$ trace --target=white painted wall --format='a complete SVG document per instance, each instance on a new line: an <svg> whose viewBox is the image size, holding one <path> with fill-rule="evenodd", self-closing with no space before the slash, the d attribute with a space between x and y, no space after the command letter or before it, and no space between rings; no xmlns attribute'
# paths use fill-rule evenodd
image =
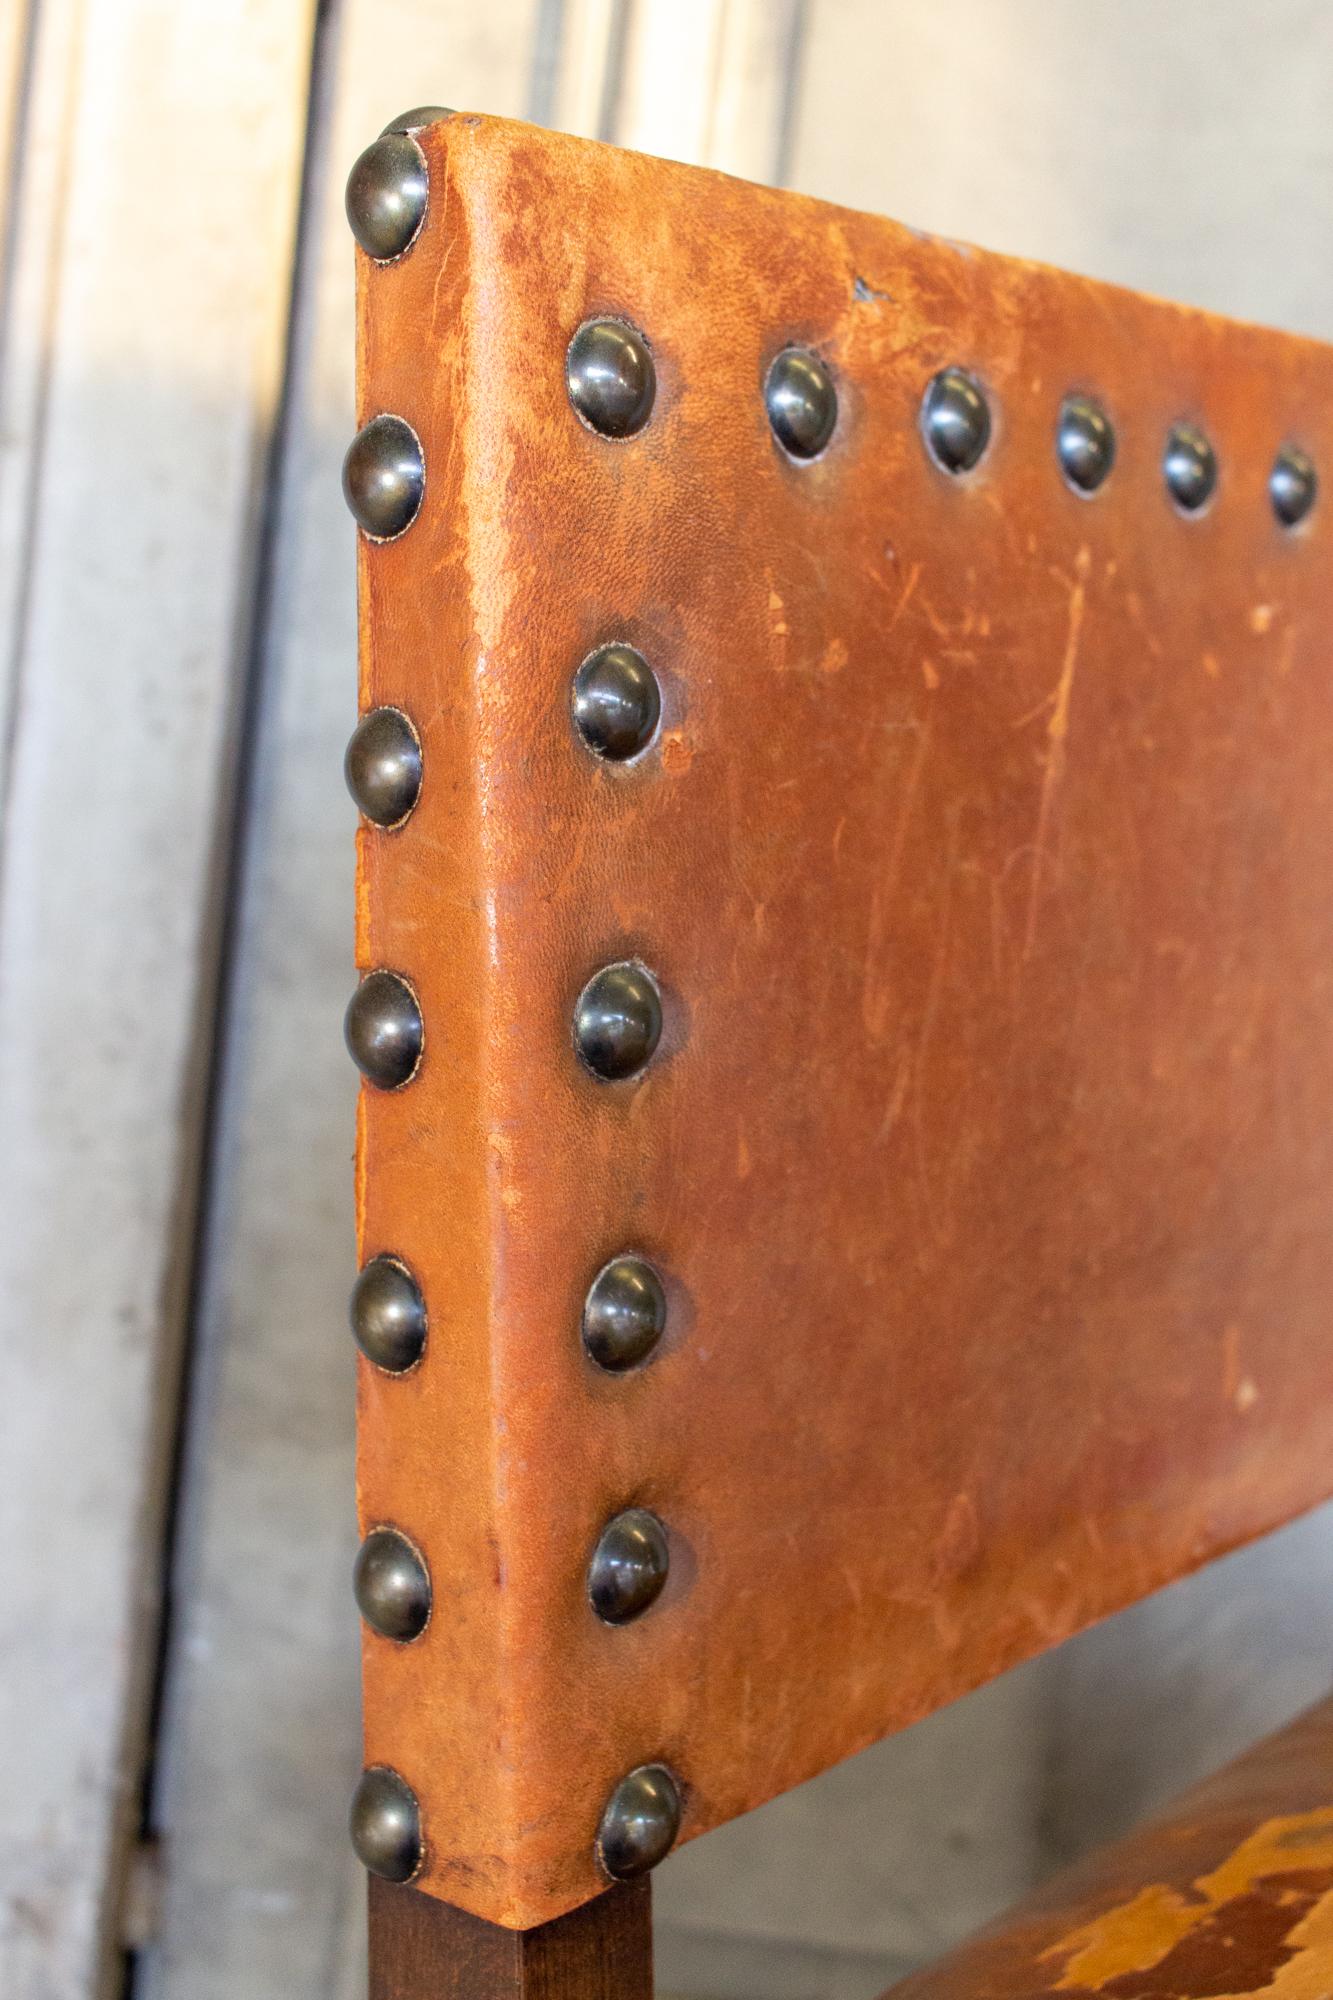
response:
<svg viewBox="0 0 1333 2000"><path fill-rule="evenodd" d="M0 1508L6 1564L0 1644L0 1992L35 2000L94 1992L116 1968L108 1954L125 1841L136 1809L160 1573L156 1555L167 1477L204 1086L218 936L217 861L226 841L233 727L244 664L258 515L285 340L313 0L235 7L225 36L208 0L41 0L13 33L24 100L13 122L4 302L0 524L0 1280Z"/></svg>

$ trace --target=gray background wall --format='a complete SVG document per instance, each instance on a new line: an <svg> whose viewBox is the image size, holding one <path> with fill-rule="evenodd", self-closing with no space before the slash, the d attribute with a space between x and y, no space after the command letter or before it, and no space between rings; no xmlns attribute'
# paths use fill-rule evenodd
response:
<svg viewBox="0 0 1333 2000"><path fill-rule="evenodd" d="M1297 0L713 0L233 0L11 0L0 21L0 1206L0 1339L8 1366L0 1429L6 1584L0 1607L0 1991L33 2000L135 1991L158 2000L313 2000L360 1991L361 1885L342 1827L357 1754L348 1292L353 1081L338 1029L351 970L351 814L338 769L355 710L352 543L337 476L351 421L351 250L340 207L347 164L391 113L426 100L527 117L762 178L1214 307L1333 337L1333 9ZM1327 1688L1333 1531L1327 1514L1302 1523L671 1859L657 1878L663 1986L681 1995L854 2000L969 1928L1042 1874Z"/></svg>

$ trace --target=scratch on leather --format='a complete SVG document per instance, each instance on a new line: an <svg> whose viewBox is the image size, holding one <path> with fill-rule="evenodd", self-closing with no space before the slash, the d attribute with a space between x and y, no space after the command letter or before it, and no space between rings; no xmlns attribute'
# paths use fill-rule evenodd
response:
<svg viewBox="0 0 1333 2000"><path fill-rule="evenodd" d="M1086 581L1090 563L1090 551L1085 544L1079 551L1076 564L1077 576L1070 590L1068 635L1060 675L1049 702L1051 713L1047 729L1049 747L1044 771L1033 854L1031 884L1023 956L1026 962L1034 945L1038 908L1053 811L1065 767L1071 699L1086 602Z"/></svg>
<svg viewBox="0 0 1333 2000"><path fill-rule="evenodd" d="M891 1015L893 989L884 974L884 944L887 931L887 915L897 889L904 850L931 739L933 716L929 716L919 729L907 773L899 788L899 800L894 832L879 883L872 896L862 990L862 1017L868 1036L877 1042L885 1032Z"/></svg>

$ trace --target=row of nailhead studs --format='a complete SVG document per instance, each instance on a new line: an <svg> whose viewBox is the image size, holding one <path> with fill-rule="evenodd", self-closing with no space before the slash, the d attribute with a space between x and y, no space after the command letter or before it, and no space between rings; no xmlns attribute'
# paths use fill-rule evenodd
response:
<svg viewBox="0 0 1333 2000"><path fill-rule="evenodd" d="M361 247L379 263L391 263L411 249L424 220L429 194L427 161L412 132L449 113L435 107L404 115L356 162L346 190L349 221ZM605 435L625 438L644 426L651 414L655 383L651 355L641 334L619 321L599 319L578 330L569 353L571 396L580 415ZM790 456L804 461L821 455L832 439L837 419L837 393L828 368L816 354L791 346L777 355L765 380L765 402L774 433ZM993 426L983 386L965 370L949 366L932 378L923 397L921 428L927 446L939 465L956 476L974 470L986 451ZM1055 430L1056 457L1069 486L1085 496L1097 492L1112 471L1116 449L1115 432L1104 410L1088 395L1070 395L1061 406ZM1218 479L1217 458L1209 438L1193 424L1172 426L1161 459L1164 485L1171 499L1185 514L1198 514L1212 498ZM1308 454L1289 442L1278 450L1267 485L1274 514L1285 527L1297 526L1312 510L1319 490L1315 466ZM598 397L601 420L589 419L583 398Z"/></svg>
<svg viewBox="0 0 1333 2000"><path fill-rule="evenodd" d="M427 106L392 122L355 164L347 185L347 210L355 236L369 255L381 257L391 239L403 250L424 218L427 196L426 162L410 132L447 113ZM383 1253L363 1266L353 1290L350 1313L353 1332L367 1360L390 1375L403 1375L420 1364L427 1344L428 1316L422 1289L405 1261ZM348 747L345 770L351 795L372 825L387 829L403 824L415 806L423 779L421 744L410 718L395 708L380 708L363 717ZM393 1642L408 1645L425 1631L432 1610L432 1584L425 1555L400 1529L384 1524L371 1530L358 1553L353 1580L358 1609L371 1628ZM380 1088L399 1088L416 1074L425 1041L420 1008L405 979L382 969L362 980L349 1007L344 1033L359 1068ZM366 1868L390 1880L407 1881L419 1872L425 1854L419 1800L402 1775L384 1765L364 1769L351 1805L350 1828L354 1847ZM424 468L415 435L405 449L400 437L396 464L380 476L415 488L414 514L424 488ZM394 172L386 179L383 165L391 158Z"/></svg>
<svg viewBox="0 0 1333 2000"><path fill-rule="evenodd" d="M646 423L655 393L655 373L650 350L640 334L617 320L588 321L573 337L567 362L572 401L586 424L589 399L600 396L605 405L604 435L628 439ZM403 419L385 414L372 420L355 442L344 469L349 501L373 539L389 540L406 530L419 507L424 477L418 440ZM778 354L767 376L767 408L774 433L791 457L806 461L823 453L836 424L836 395L830 374L817 356L791 347ZM991 437L991 415L984 392L974 377L952 366L938 373L927 386L922 407L922 435L939 466L957 477L979 465ZM1065 400L1055 436L1059 464L1070 486L1087 498L1096 493L1113 470L1116 440L1108 417L1090 397L1079 395ZM1200 514L1215 492L1219 470L1212 445L1199 429L1182 423L1170 431L1163 461L1164 486L1177 507L1186 514ZM1287 529L1308 517L1319 490L1315 466L1304 452L1289 444L1279 451L1268 483L1273 512Z"/></svg>
<svg viewBox="0 0 1333 2000"><path fill-rule="evenodd" d="M654 401L655 375L650 349L638 330L614 319L590 320L575 334L568 361L571 395L583 420L617 439L631 436L648 422ZM838 413L837 391L829 368L816 353L790 346L777 354L765 378L765 405L774 434L789 456L802 461L820 457L833 439ZM921 435L938 466L955 476L973 471L984 456L992 435L991 410L982 384L966 370L950 366L934 375L925 388L921 411ZM1115 432L1104 410L1088 395L1068 396L1060 408L1055 437L1057 459L1066 480L1080 495L1091 496L1105 483L1115 462ZM1163 458L1163 478L1170 497L1185 514L1202 511L1215 491L1218 474L1216 455L1207 437L1193 425L1178 424L1169 431ZM1292 445L1281 447L1268 482L1272 508L1284 526L1294 527L1309 514L1317 494L1317 474L1309 456ZM601 402L604 419L594 424L584 404L592 396Z"/></svg>
<svg viewBox="0 0 1333 2000"><path fill-rule="evenodd" d="M577 668L572 685L572 719L587 750L600 759L621 763L643 754L657 733L662 699L654 671L636 648L613 641L594 650ZM574 412L591 432L610 439L630 436L648 420L655 394L655 369L645 342L616 321L589 321L575 336L567 356L566 389ZM597 975L581 996L575 1014L575 1044L588 1067L603 1080L627 1079L642 1073L657 1051L663 1026L660 992L651 970L636 962L622 962ZM644 1873L662 1861L678 1837L682 1811L681 1787L665 1762L639 1764L620 1781L604 1814L596 1848L606 1872L621 1878ZM621 1371L649 1358L666 1325L666 1295L657 1271L642 1257L625 1254L606 1267L596 1282L592 1299L599 1323L616 1336L612 1353L589 1347L594 1359ZM614 1606L599 1602L595 1575L591 1593L594 1609L610 1623L627 1623L655 1604L667 1581L671 1547L661 1522L645 1509L633 1507L610 1524L618 1539L607 1568L614 1579ZM589 1344L588 1314L585 1309L585 1345Z"/></svg>
<svg viewBox="0 0 1333 2000"><path fill-rule="evenodd" d="M652 1058L662 1029L660 993L648 968L625 961L604 967L586 984L573 1009L573 1042L586 1069L605 1082L632 1077ZM424 216L428 181L424 158L409 131L443 113L421 111L395 122L355 165L348 187L348 212L359 243L381 262L386 241L413 240ZM588 750L612 760L637 754L653 736L661 710L656 677L633 648L607 644L584 661L574 678L573 720ZM413 429L399 418L384 415L357 434L344 465L344 492L367 537L380 542L405 532L421 508L425 487L424 455ZM591 1282L582 1317L582 1342L592 1363L620 1373L648 1359L666 1326L666 1295L657 1272L641 1257L626 1254L608 1262ZM368 1082L382 1090L404 1089L418 1073L424 1049L424 1025L417 997L403 975L381 967L362 979L348 1008L345 1031L349 1049ZM408 714L383 706L363 716L348 746L346 776L353 798L370 824L387 831L403 827L417 804L424 776L420 738ZM646 1509L629 1506L606 1523L588 1564L587 1587L591 1610L609 1626L630 1622L654 1604L668 1578L669 1544L662 1523ZM383 1524L371 1530L359 1550L354 1577L357 1605L371 1629L395 1643L410 1644L424 1633L431 1614L432 1587L425 1555L399 1528ZM422 1362L427 1340L427 1310L421 1286L401 1258L385 1253L368 1261L354 1287L350 1317L359 1346L374 1366L402 1375ZM674 1841L680 1818L680 1792L665 1766L645 1763L615 1786L598 1824L595 1852L608 1875L626 1879L656 1865ZM350 1814L353 1844L366 1867L395 1881L409 1881L422 1867L424 1842L419 1801L402 1774L381 1765L364 1770Z"/></svg>

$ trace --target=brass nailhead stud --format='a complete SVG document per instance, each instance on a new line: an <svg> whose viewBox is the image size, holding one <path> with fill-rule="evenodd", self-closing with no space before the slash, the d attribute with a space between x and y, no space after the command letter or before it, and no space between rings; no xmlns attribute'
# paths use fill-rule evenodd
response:
<svg viewBox="0 0 1333 2000"><path fill-rule="evenodd" d="M626 1254L610 1261L598 1273L587 1294L582 1317L582 1343L591 1360L609 1372L620 1373L642 1362L655 1348L666 1326L667 1299L658 1273L642 1258Z"/></svg>
<svg viewBox="0 0 1333 2000"><path fill-rule="evenodd" d="M630 1879L651 1870L668 1854L680 1829L681 1805L678 1789L669 1771L660 1764L638 1766L618 1782L603 1811L597 1838L597 1855L606 1873L615 1879Z"/></svg>
<svg viewBox="0 0 1333 2000"><path fill-rule="evenodd" d="M411 813L419 797L422 775L422 758L419 738L407 715L393 706L375 708L362 717L348 743L343 771L348 789L361 813L376 826L387 829L401 825Z"/></svg>
<svg viewBox="0 0 1333 2000"><path fill-rule="evenodd" d="M346 1046L364 1077L381 1090L396 1090L413 1077L420 1061L423 1044L423 1025L418 1003L407 982L394 972L378 969L363 977L347 1008L344 1023Z"/></svg>
<svg viewBox="0 0 1333 2000"><path fill-rule="evenodd" d="M361 1615L377 1634L396 1641L410 1642L419 1636L429 1620L432 1598L430 1578L424 1559L408 1538L397 1529L380 1526L367 1535L358 1552L353 1573L354 1594Z"/></svg>
<svg viewBox="0 0 1333 2000"><path fill-rule="evenodd" d="M1209 440L1194 426L1181 424L1173 428L1168 437L1163 462L1163 476L1170 496L1183 511L1193 513L1203 508L1214 493L1217 476L1216 458Z"/></svg>
<svg viewBox="0 0 1333 2000"><path fill-rule="evenodd" d="M424 457L417 434L403 418L384 413L371 420L354 438L344 458L342 474L343 493L349 508L361 529L375 541L389 541L403 533L417 516L424 493Z"/></svg>
<svg viewBox="0 0 1333 2000"><path fill-rule="evenodd" d="M609 964L591 978L577 999L574 1017L574 1039L579 1056L593 1073L606 1080L623 1080L642 1070L656 1050L663 1027L660 994L652 975L641 965L628 961Z"/></svg>
<svg viewBox="0 0 1333 2000"><path fill-rule="evenodd" d="M990 441L991 419L986 396L975 378L960 368L950 366L937 374L928 385L922 405L922 429L929 451L943 468L954 475L968 472L976 466Z"/></svg>
<svg viewBox="0 0 1333 2000"><path fill-rule="evenodd" d="M573 681L572 714L583 740L595 754L613 761L623 761L640 753L652 739L660 717L660 693L656 677L641 654L628 644L614 643L600 647L581 663Z"/></svg>
<svg viewBox="0 0 1333 2000"><path fill-rule="evenodd" d="M386 132L360 154L349 175L345 195L346 215L356 241L369 257L381 263L393 260L409 248L419 232L426 213L428 197L428 171L425 156L415 140L403 132Z"/></svg>
<svg viewBox="0 0 1333 2000"><path fill-rule="evenodd" d="M645 1508L624 1509L607 1523L597 1541L588 1570L588 1594L594 1610L601 1620L614 1626L630 1622L646 1612L661 1594L669 1572L669 1547L666 1532L659 1519Z"/></svg>
<svg viewBox="0 0 1333 2000"><path fill-rule="evenodd" d="M1062 405L1057 432L1057 452L1061 468L1069 484L1082 494L1092 494L1103 484L1114 466L1115 438L1111 424L1099 405L1086 396L1070 396Z"/></svg>
<svg viewBox="0 0 1333 2000"><path fill-rule="evenodd" d="M1313 507L1317 496L1318 484L1314 463L1306 453L1293 446L1285 446L1278 454L1270 476L1269 493L1275 515L1285 527L1294 527L1306 517Z"/></svg>
<svg viewBox="0 0 1333 2000"><path fill-rule="evenodd" d="M351 1327L358 1346L370 1361L388 1373L405 1373L421 1359L427 1336L427 1314L422 1290L406 1266L398 1259L384 1253L368 1261L355 1280L350 1303Z"/></svg>
<svg viewBox="0 0 1333 2000"><path fill-rule="evenodd" d="M393 1882L407 1882L419 1869L423 1854L420 1811L415 1794L398 1773L386 1766L370 1766L363 1771L354 1793L348 1822L352 1843L359 1860L369 1871Z"/></svg>
<svg viewBox="0 0 1333 2000"><path fill-rule="evenodd" d="M639 431L648 422L655 396L656 381L653 357L641 333L624 322L609 317L587 321L574 335L567 352L566 375L569 398L577 414L594 430L607 437L623 439Z"/></svg>
<svg viewBox="0 0 1333 2000"><path fill-rule="evenodd" d="M765 384L765 406L775 436L788 453L800 459L811 459L823 451L833 434L837 417L837 395L830 373L821 359L809 351L792 347L779 352L769 369Z"/></svg>
<svg viewBox="0 0 1333 2000"><path fill-rule="evenodd" d="M441 106L424 106L411 109L389 122L383 129L382 136L403 133L413 133L433 123L453 115L449 108Z"/></svg>

